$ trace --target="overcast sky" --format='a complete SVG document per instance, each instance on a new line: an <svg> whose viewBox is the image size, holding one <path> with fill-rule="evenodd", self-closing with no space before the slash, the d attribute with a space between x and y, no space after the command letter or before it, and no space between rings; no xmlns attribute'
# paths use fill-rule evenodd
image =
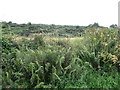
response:
<svg viewBox="0 0 120 90"><path fill-rule="evenodd" d="M76 25L85 26L91 24L95 23L93 22L97 22L102 26L109 26L112 24L118 24L118 1L120 1L120 0L0 0L0 21L11 21L17 23L25 23L29 22L36 23L47 24L66 25Z"/></svg>

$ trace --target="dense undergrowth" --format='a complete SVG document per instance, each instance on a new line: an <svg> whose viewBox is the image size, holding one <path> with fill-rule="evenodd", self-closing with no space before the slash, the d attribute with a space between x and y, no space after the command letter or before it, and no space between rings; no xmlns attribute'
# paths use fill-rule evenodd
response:
<svg viewBox="0 0 120 90"><path fill-rule="evenodd" d="M84 33L83 38L82 40L75 40L74 43L73 43L68 40L54 40L49 43L45 41L44 37L42 36L38 36L33 39L35 40L24 40L19 43L19 44L13 40L9 38L5 37L2 38L2 70L2 84L3 88L7 88L5 87L12 88L119 88L120 78L120 41L118 35L118 30L110 29L104 29L96 30L98 29L94 29L92 30L88 30Z"/></svg>

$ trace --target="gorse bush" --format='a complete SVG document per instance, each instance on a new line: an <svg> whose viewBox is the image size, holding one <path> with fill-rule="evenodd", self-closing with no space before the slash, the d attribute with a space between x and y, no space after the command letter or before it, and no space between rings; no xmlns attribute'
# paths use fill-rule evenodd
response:
<svg viewBox="0 0 120 90"><path fill-rule="evenodd" d="M83 41L81 41L80 48L79 46L78 53L79 57L84 61L90 62L93 67L97 69L103 68L104 66L104 69L109 69L108 71L112 69L113 67L111 66L115 66L118 67L119 61L120 63L119 46L119 42L120 42L117 36L118 33L116 32L118 31L114 32L110 30L106 30L106 29L104 30L92 30L88 31L87 35L85 36Z"/></svg>

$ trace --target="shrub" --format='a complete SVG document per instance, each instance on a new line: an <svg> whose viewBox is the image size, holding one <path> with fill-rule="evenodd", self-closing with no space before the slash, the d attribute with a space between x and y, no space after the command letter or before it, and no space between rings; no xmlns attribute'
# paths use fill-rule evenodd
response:
<svg viewBox="0 0 120 90"><path fill-rule="evenodd" d="M104 69L108 71L112 70L111 69L115 70L113 69L114 65L116 67L118 67L119 59L120 61L119 56L120 58L119 53L118 47L119 45L119 40L117 36L117 31L112 32L114 31L111 30L104 29L100 30L89 30L88 33L85 34L83 42L82 40L81 43L77 53L78 53L77 55L84 61L90 62L92 66L96 69L99 69L103 67L104 65ZM116 64L111 62L116 61ZM112 56L114 56L114 59L116 60L113 60Z"/></svg>
<svg viewBox="0 0 120 90"><path fill-rule="evenodd" d="M44 46L45 44L43 36L39 35L41 36L36 36L33 41L36 46Z"/></svg>

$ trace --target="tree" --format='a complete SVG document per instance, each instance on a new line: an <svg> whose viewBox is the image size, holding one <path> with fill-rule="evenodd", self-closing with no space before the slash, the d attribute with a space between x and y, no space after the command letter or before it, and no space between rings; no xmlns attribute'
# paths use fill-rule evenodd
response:
<svg viewBox="0 0 120 90"><path fill-rule="evenodd" d="M12 21L9 21L8 24L12 24Z"/></svg>
<svg viewBox="0 0 120 90"><path fill-rule="evenodd" d="M76 26L76 29L80 28L80 26Z"/></svg>
<svg viewBox="0 0 120 90"><path fill-rule="evenodd" d="M92 26L93 27L99 27L99 24L95 22Z"/></svg>
<svg viewBox="0 0 120 90"><path fill-rule="evenodd" d="M8 24L6 22L2 22L2 28L8 28Z"/></svg>
<svg viewBox="0 0 120 90"><path fill-rule="evenodd" d="M110 25L110 28L116 28L117 26L117 24L114 24Z"/></svg>
<svg viewBox="0 0 120 90"><path fill-rule="evenodd" d="M89 24L88 27L92 27L92 24Z"/></svg>
<svg viewBox="0 0 120 90"><path fill-rule="evenodd" d="M29 25L31 25L31 22L26 23Z"/></svg>

